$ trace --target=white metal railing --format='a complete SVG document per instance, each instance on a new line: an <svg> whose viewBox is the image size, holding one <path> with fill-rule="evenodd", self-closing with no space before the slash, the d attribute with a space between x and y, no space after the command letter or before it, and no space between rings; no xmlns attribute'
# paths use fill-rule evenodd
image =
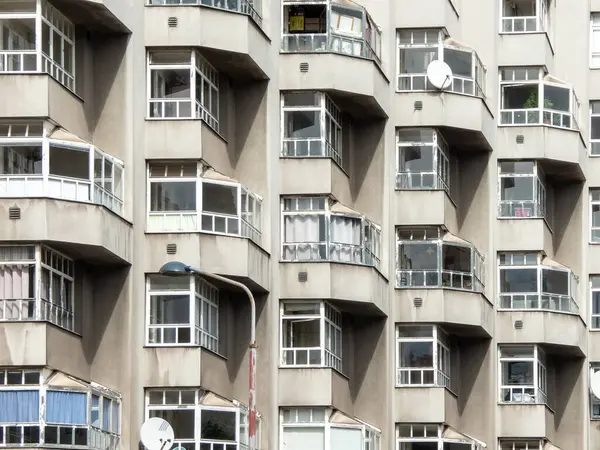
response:
<svg viewBox="0 0 600 450"><path fill-rule="evenodd" d="M7 73L12 73L37 72L37 54L35 50L27 51L10 51L0 50L0 72Z"/></svg>
<svg viewBox="0 0 600 450"><path fill-rule="evenodd" d="M260 15L254 7L252 3L245 0L149 0L148 5L173 6L191 6L198 5L236 12L250 16L258 25L262 27L262 19Z"/></svg>
<svg viewBox="0 0 600 450"><path fill-rule="evenodd" d="M149 342L153 344L171 345L192 344L191 339L192 338L191 334L190 324L147 324L149 338Z"/></svg>
<svg viewBox="0 0 600 450"><path fill-rule="evenodd" d="M554 110L546 108L530 108L526 109L501 109L500 112L501 125L540 125L540 124L570 129L578 129L571 112L567 112Z"/></svg>
<svg viewBox="0 0 600 450"><path fill-rule="evenodd" d="M48 73L60 83L67 87L70 90L74 91L75 87L75 78L68 73L48 56L42 52L42 71Z"/></svg>
<svg viewBox="0 0 600 450"><path fill-rule="evenodd" d="M228 441L228 442L215 441L211 441L202 439L200 442L200 448L203 450L229 450L237 448L237 443Z"/></svg>
<svg viewBox="0 0 600 450"><path fill-rule="evenodd" d="M36 423L0 423L0 445L5 446L5 445L10 447L15 446L37 447L37 444L41 443L40 425L37 421ZM37 433L32 434L37 434L38 438L33 442L29 442L29 439L25 439L25 436L29 436L32 429L35 429ZM19 430L16 433L15 430Z"/></svg>
<svg viewBox="0 0 600 450"><path fill-rule="evenodd" d="M195 342L201 346L218 353L218 337L210 333L198 326L195 326Z"/></svg>
<svg viewBox="0 0 600 450"><path fill-rule="evenodd" d="M460 272L445 270L397 270L396 277L397 287L402 288L408 287L427 288L439 287L472 291L478 291L482 289L478 280L472 273Z"/></svg>
<svg viewBox="0 0 600 450"><path fill-rule="evenodd" d="M151 98L149 101L150 112L149 117L154 118L168 119L171 118L175 119L178 118L192 118L192 102L190 98L176 99L155 99Z"/></svg>
<svg viewBox="0 0 600 450"><path fill-rule="evenodd" d="M500 200L498 212L500 218L521 218L525 219L530 218L545 218L545 210L543 206L536 201L530 200Z"/></svg>
<svg viewBox="0 0 600 450"><path fill-rule="evenodd" d="M93 194L93 202L101 204L106 207L116 212L117 214L122 215L124 205L123 201L102 187L94 183Z"/></svg>
<svg viewBox="0 0 600 450"><path fill-rule="evenodd" d="M309 34L301 33L284 33L282 36L282 52L331 52L371 59L380 64L380 59L366 39L362 38L356 38L333 33L313 33Z"/></svg>
<svg viewBox="0 0 600 450"><path fill-rule="evenodd" d="M283 347L281 351L281 366L321 366L322 364L321 357L322 347Z"/></svg>
<svg viewBox="0 0 600 450"><path fill-rule="evenodd" d="M0 299L0 321L46 321L70 331L74 331L74 313L43 299L38 300L34 299Z"/></svg>
<svg viewBox="0 0 600 450"><path fill-rule="evenodd" d="M573 298L567 295L553 294L544 293L540 294L534 293L514 293L506 294L504 293L499 295L500 305L500 309L538 310L542 310L576 314L580 312L577 304Z"/></svg>
<svg viewBox="0 0 600 450"><path fill-rule="evenodd" d="M396 189L401 190L421 190L425 189L450 191L448 185L444 182L443 178L433 171L423 172L402 172L400 171L396 173ZM426 181L431 179L431 182Z"/></svg>
<svg viewBox="0 0 600 450"><path fill-rule="evenodd" d="M327 52L327 33L299 34L284 34L282 36L282 51L287 52Z"/></svg>
<svg viewBox="0 0 600 450"><path fill-rule="evenodd" d="M218 119L213 116L202 104L202 103L196 100L196 108L195 117L203 120L212 128L217 131L219 130L219 124Z"/></svg>
<svg viewBox="0 0 600 450"><path fill-rule="evenodd" d="M350 244L345 244L333 242L312 242L285 242L283 245L283 260L313 261L332 261L337 262L363 264L378 267L380 261L371 250L364 245Z"/></svg>
<svg viewBox="0 0 600 450"><path fill-rule="evenodd" d="M198 221L198 214L196 211L190 212L184 211L186 212L150 212L148 218L148 231L177 232L191 232L199 230Z"/></svg>
<svg viewBox="0 0 600 450"><path fill-rule="evenodd" d="M502 33L522 33L543 31L540 20L537 16L515 16L513 17L502 17Z"/></svg>
<svg viewBox="0 0 600 450"><path fill-rule="evenodd" d="M332 158L341 168L342 164L342 158L338 151L324 138L284 138L282 146L282 156L291 158L296 157L302 158L311 157L327 157Z"/></svg>
<svg viewBox="0 0 600 450"><path fill-rule="evenodd" d="M325 350L325 366L334 368L335 369L340 372L342 372L342 362L341 358L330 351L326 349Z"/></svg>
<svg viewBox="0 0 600 450"><path fill-rule="evenodd" d="M227 234L230 235L241 235L240 216L232 215L209 213L201 212L201 227L202 231Z"/></svg>
<svg viewBox="0 0 600 450"><path fill-rule="evenodd" d="M501 386L501 403L517 403L540 404L545 404L547 401L547 397L545 393L530 384L526 386Z"/></svg>
<svg viewBox="0 0 600 450"><path fill-rule="evenodd" d="M434 385L434 379L435 369L431 367L429 368L397 368L397 375L396 384L399 386L430 385Z"/></svg>

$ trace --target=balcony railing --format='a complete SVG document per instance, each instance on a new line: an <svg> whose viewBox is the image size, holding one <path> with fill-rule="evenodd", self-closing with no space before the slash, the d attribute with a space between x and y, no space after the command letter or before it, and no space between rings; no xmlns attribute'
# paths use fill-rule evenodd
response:
<svg viewBox="0 0 600 450"><path fill-rule="evenodd" d="M553 110L544 108L537 108L533 109L501 109L501 125L547 125L570 129L577 129L576 123L573 119L573 115L569 112Z"/></svg>
<svg viewBox="0 0 600 450"><path fill-rule="evenodd" d="M504 218L524 219L543 218L546 216L544 207L539 202L531 200L501 200L499 203L499 217Z"/></svg>
<svg viewBox="0 0 600 450"><path fill-rule="evenodd" d="M437 287L475 291L481 291L483 288L482 283L475 277L473 273L462 272L458 272L447 270L397 270L396 280L398 288L433 288Z"/></svg>
<svg viewBox="0 0 600 450"><path fill-rule="evenodd" d="M431 171L427 172L396 172L396 190L443 190L448 192L449 188L445 181L437 172Z"/></svg>
<svg viewBox="0 0 600 450"><path fill-rule="evenodd" d="M539 389L533 386L524 386L501 386L501 403L534 404L545 404L547 401L547 395Z"/></svg>
<svg viewBox="0 0 600 450"><path fill-rule="evenodd" d="M536 16L516 16L512 17L502 17L502 33L530 33L544 31L542 22L540 18Z"/></svg>
<svg viewBox="0 0 600 450"><path fill-rule="evenodd" d="M362 38L355 38L332 33L316 33L312 34L298 33L282 34L282 51L293 53L316 52L329 52L342 54L369 59L381 64L381 60L366 39Z"/></svg>
<svg viewBox="0 0 600 450"><path fill-rule="evenodd" d="M408 386L429 386L450 387L450 377L441 371L441 370L433 368L411 368L403 367L396 369L396 385L405 387ZM437 375L437 380L435 379L435 375Z"/></svg>
<svg viewBox="0 0 600 450"><path fill-rule="evenodd" d="M541 295L536 293L516 293L504 294L500 294L500 308L514 310L530 310L549 311L575 314L579 314L579 307L573 298L568 295L542 293Z"/></svg>
<svg viewBox="0 0 600 450"><path fill-rule="evenodd" d="M297 243L289 242L283 244L283 260L308 261L331 261L336 262L361 264L379 267L380 261L378 257L365 246L361 245L336 243L332 242L301 242Z"/></svg>
<svg viewBox="0 0 600 450"><path fill-rule="evenodd" d="M196 5L215 8L238 13L250 16L258 25L262 27L262 19L258 10L255 6L259 6L254 1L240 0L149 0L147 4L154 6L192 6Z"/></svg>
<svg viewBox="0 0 600 450"><path fill-rule="evenodd" d="M74 331L74 313L59 306L42 299L0 299L0 322L25 321L45 321L70 331Z"/></svg>

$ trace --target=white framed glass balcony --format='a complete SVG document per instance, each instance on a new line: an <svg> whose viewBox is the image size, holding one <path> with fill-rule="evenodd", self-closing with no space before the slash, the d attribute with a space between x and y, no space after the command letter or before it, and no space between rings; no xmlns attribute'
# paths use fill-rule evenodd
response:
<svg viewBox="0 0 600 450"><path fill-rule="evenodd" d="M166 49L164 50L149 50L147 54L147 89L148 103L147 118L164 120L189 119L201 119L218 133L219 129L219 74L196 49Z"/></svg>
<svg viewBox="0 0 600 450"><path fill-rule="evenodd" d="M380 227L369 220L363 215L337 202L333 202L327 197L283 197L282 202L282 224L283 228L282 245L282 261L330 261L343 263L360 264L379 268L380 261L381 231Z"/></svg>
<svg viewBox="0 0 600 450"><path fill-rule="evenodd" d="M485 81L487 70L474 50L451 38L441 29L402 29L397 32L398 63L397 68L397 92L416 91L437 91L427 80L427 67L434 60L444 61L452 69L453 81L447 90L450 92L479 97L485 100L486 94L486 88Z"/></svg>
<svg viewBox="0 0 600 450"><path fill-rule="evenodd" d="M0 73L47 73L68 89L75 92L75 27L62 13L46 0L14 0L0 3L0 27L2 31L0 42Z"/></svg>
<svg viewBox="0 0 600 450"><path fill-rule="evenodd" d="M538 253L505 252L498 254L499 286L499 309L514 310L542 310L565 313L578 314L579 309L575 299L578 283L578 279L570 269Z"/></svg>
<svg viewBox="0 0 600 450"><path fill-rule="evenodd" d="M589 105L590 115L590 136L589 155L595 157L600 156L600 101L590 101L590 107ZM600 40L600 33L599 36Z"/></svg>
<svg viewBox="0 0 600 450"><path fill-rule="evenodd" d="M528 404L547 404L547 379L546 356L542 349L536 345L521 346L503 345L499 347L499 371L500 375L499 398L499 403Z"/></svg>
<svg viewBox="0 0 600 450"><path fill-rule="evenodd" d="M39 321L48 322L71 332L75 332L75 309L74 286L75 282L74 261L57 251L43 245L0 245L0 322Z"/></svg>
<svg viewBox="0 0 600 450"><path fill-rule="evenodd" d="M483 292L485 275L484 258L471 243L442 230L438 227L396 227L397 258L396 277L396 288L404 289L408 288L427 289L436 288L455 289L478 292Z"/></svg>
<svg viewBox="0 0 600 450"><path fill-rule="evenodd" d="M432 325L402 325L396 324L396 352L397 356L396 369L396 387L443 387L451 389L451 369L450 348L448 336L440 327Z"/></svg>
<svg viewBox="0 0 600 450"><path fill-rule="evenodd" d="M280 409L280 424L279 433L281 445L277 448L288 450L381 450L381 430L357 418L348 416L337 410L323 407L286 407Z"/></svg>
<svg viewBox="0 0 600 450"><path fill-rule="evenodd" d="M286 92L281 94L282 134L282 157L297 158L318 158L326 157L332 159L342 168L342 117L339 109L326 93L311 91L299 91L297 92Z"/></svg>
<svg viewBox="0 0 600 450"><path fill-rule="evenodd" d="M425 424L417 423L396 423L395 428L395 432L396 450L411 450L415 449L422 450L482 450L488 446L486 444L470 436L459 432L448 426L443 424L429 423Z"/></svg>
<svg viewBox="0 0 600 450"><path fill-rule="evenodd" d="M283 16L282 53L328 52L369 59L381 65L381 30L364 8L356 3L319 0L300 1L296 0L284 0L282 10Z"/></svg>
<svg viewBox="0 0 600 450"><path fill-rule="evenodd" d="M252 193L238 182L219 173L198 161L167 161L165 162L149 162L147 169L148 195L147 202L147 232L165 233L176 232L200 232L245 237L260 245L261 237L261 219L262 199L257 195Z"/></svg>
<svg viewBox="0 0 600 450"><path fill-rule="evenodd" d="M596 244L600 242L600 188L590 188L589 194L590 198L590 243Z"/></svg>
<svg viewBox="0 0 600 450"><path fill-rule="evenodd" d="M59 372L48 369L41 369L12 367L0 370L0 447L85 448L95 449L118 450L120 441L121 397L119 393L92 382L88 383Z"/></svg>
<svg viewBox="0 0 600 450"><path fill-rule="evenodd" d="M397 156L396 190L444 190L450 196L450 175L449 148L443 137L436 128L400 128L396 130Z"/></svg>
<svg viewBox="0 0 600 450"><path fill-rule="evenodd" d="M533 439L507 440L503 439L499 441L499 450L543 450L547 448L543 440L537 439ZM547 449L549 450L557 448L553 446Z"/></svg>
<svg viewBox="0 0 600 450"><path fill-rule="evenodd" d="M500 126L509 126L540 125L577 130L578 128L580 103L572 86L546 73L542 67L505 67L500 69Z"/></svg>
<svg viewBox="0 0 600 450"><path fill-rule="evenodd" d="M594 69L600 67L600 12L592 12L590 19L590 32L591 36L590 45L590 68Z"/></svg>
<svg viewBox="0 0 600 450"><path fill-rule="evenodd" d="M152 6L199 6L215 8L250 16L259 27L262 27L261 8L262 4L260 0L147 0L147 5Z"/></svg>
<svg viewBox="0 0 600 450"><path fill-rule="evenodd" d="M49 123L39 122L0 122L0 198L31 198L46 197L102 205L119 215L123 215L124 181L124 166L122 161L105 153L93 145Z"/></svg>
<svg viewBox="0 0 600 450"><path fill-rule="evenodd" d="M600 330L600 275L590 275L589 285L590 291L591 308L590 319L590 329L595 330Z"/></svg>
<svg viewBox="0 0 600 450"><path fill-rule="evenodd" d="M499 195L498 218L520 219L546 218L546 194L545 177L542 169L536 161L499 161L498 165L499 187Z"/></svg>
<svg viewBox="0 0 600 450"><path fill-rule="evenodd" d="M342 363L342 315L340 311L325 301L281 301L280 306L280 340L281 352L280 367L331 367L339 372L343 372Z"/></svg>
<svg viewBox="0 0 600 450"><path fill-rule="evenodd" d="M590 388L590 418L596 420L600 419L600 398L596 397ZM600 362L595 361L590 363L590 380L591 376L600 371Z"/></svg>
<svg viewBox="0 0 600 450"><path fill-rule="evenodd" d="M548 31L549 27L549 4L550 0L501 0L501 33L511 34L532 33Z"/></svg>

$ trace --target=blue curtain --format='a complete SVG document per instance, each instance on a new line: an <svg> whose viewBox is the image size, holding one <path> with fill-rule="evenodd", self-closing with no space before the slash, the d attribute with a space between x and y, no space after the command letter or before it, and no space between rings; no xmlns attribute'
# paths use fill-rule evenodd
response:
<svg viewBox="0 0 600 450"><path fill-rule="evenodd" d="M39 398L39 391L0 391L0 423L24 423L39 422L40 418L40 414L39 409L40 405Z"/></svg>
<svg viewBox="0 0 600 450"><path fill-rule="evenodd" d="M52 391L47 391L46 418L46 422L51 423L58 424L87 425L87 394L76 392Z"/></svg>

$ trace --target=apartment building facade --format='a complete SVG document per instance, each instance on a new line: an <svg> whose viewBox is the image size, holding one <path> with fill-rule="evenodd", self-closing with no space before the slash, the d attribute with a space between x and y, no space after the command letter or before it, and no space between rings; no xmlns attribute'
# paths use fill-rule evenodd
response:
<svg viewBox="0 0 600 450"><path fill-rule="evenodd" d="M0 0L0 448L141 449L140 427L149 417L164 417L174 428L176 446L191 450L240 450L249 448L249 385L250 304L244 292L208 276L167 277L159 268L176 260L244 284L256 298L258 443L261 450L475 450L592 449L600 445L600 400L590 392L590 378L600 365L600 0L359 0ZM427 71L434 60L444 61L452 74L441 90L433 86Z"/></svg>

